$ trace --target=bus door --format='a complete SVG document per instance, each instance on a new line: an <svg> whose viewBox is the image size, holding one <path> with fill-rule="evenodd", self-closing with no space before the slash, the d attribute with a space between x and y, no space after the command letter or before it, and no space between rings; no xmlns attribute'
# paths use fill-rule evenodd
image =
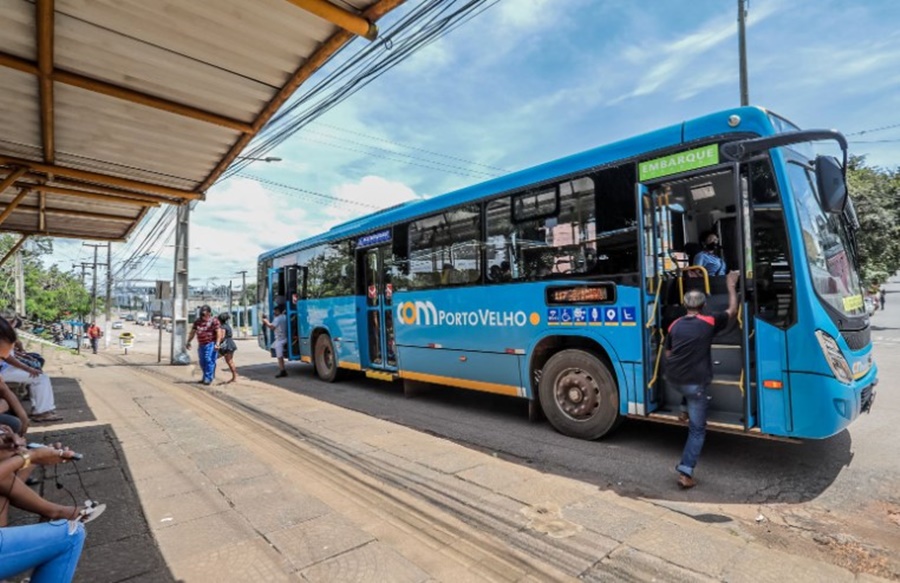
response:
<svg viewBox="0 0 900 583"><path fill-rule="evenodd" d="M289 266L283 268L285 285L285 304L287 320L287 355L290 360L298 360L301 354L300 339L301 337L298 322L298 308L300 295L299 280L300 269L297 265Z"/></svg>
<svg viewBox="0 0 900 583"><path fill-rule="evenodd" d="M643 305L645 309L643 391L636 386L633 393L628 396L630 414L649 414L665 403L662 394L662 374L663 342L668 320L672 319L671 308L667 303L673 289L671 273L676 267L672 249L673 245L673 214L668 205L668 192L660 187L637 184L637 195L640 202L642 227L641 248L643 260L642 274Z"/></svg>
<svg viewBox="0 0 900 583"><path fill-rule="evenodd" d="M267 298L268 302L265 316L270 322L274 317L274 306L283 304L285 291L282 268L270 268L268 272L268 291ZM265 347L270 350L274 340L274 332L267 327L261 327L260 334L265 337Z"/></svg>
<svg viewBox="0 0 900 583"><path fill-rule="evenodd" d="M284 306L287 319L287 352L286 356L290 359L298 359L300 355L300 338L297 313L297 302L299 290L298 285L299 266L289 266L285 267L273 268L269 270L268 301L267 319L271 322L274 318L274 306ZM260 327L260 334L265 335L267 347L271 347L274 340L274 332L266 327Z"/></svg>
<svg viewBox="0 0 900 583"><path fill-rule="evenodd" d="M392 371L397 369L396 347L394 335L393 306L393 286L386 264L392 253L390 245L358 251L363 256L359 259L364 263L365 309L365 323L359 327L361 333L360 346L364 348L361 355L363 368L372 368Z"/></svg>

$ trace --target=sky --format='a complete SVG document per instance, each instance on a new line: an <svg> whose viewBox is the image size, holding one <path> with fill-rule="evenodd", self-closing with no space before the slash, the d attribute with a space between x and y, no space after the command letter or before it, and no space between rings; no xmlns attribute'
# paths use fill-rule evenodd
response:
<svg viewBox="0 0 900 583"><path fill-rule="evenodd" d="M240 284L239 270L254 276L259 253L318 233L356 216L405 201L431 197L497 176L739 104L737 1L729 0L501 0L475 18L415 54L313 122L268 154L282 158L280 163L253 162L241 175L216 184L191 214L190 263L192 286ZM836 0L749 0L747 39L750 103L775 111L803 128L835 128L849 136L852 154L865 155L869 165L895 169L900 162L900 2L893 0L840 1ZM172 279L171 240L161 242L130 274L148 279ZM90 259L80 242L57 240L52 260L64 267ZM131 255L143 231L127 243L113 245L114 265ZM412 0L382 21L382 28L420 2ZM367 42L357 39L347 50L356 52Z"/></svg>

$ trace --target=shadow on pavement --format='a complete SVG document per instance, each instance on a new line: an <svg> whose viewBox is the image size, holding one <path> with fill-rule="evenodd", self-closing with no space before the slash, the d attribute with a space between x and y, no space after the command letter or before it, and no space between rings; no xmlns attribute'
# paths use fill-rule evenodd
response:
<svg viewBox="0 0 900 583"><path fill-rule="evenodd" d="M685 493L676 487L674 470L686 438L686 428L630 419L604 440L589 442L566 437L553 430L546 421L529 422L525 400L447 387L436 387L411 398L404 397L401 385L370 380L357 373L346 372L337 383L329 384L317 380L310 365L288 364L289 378L275 379L275 364L239 366L239 375L441 437L541 471L577 479L626 496L666 500L717 503L800 503L820 496L853 459L850 434L846 431L825 440L794 443L709 432L697 474L703 486Z"/></svg>
<svg viewBox="0 0 900 583"><path fill-rule="evenodd" d="M113 428L107 425L65 429L56 429L45 425L33 427L28 437L31 442L50 443L61 442L84 455L83 461L45 468L38 467L32 475L41 482L32 487L48 500L65 505L83 504L88 498L108 505L104 514L86 526L87 536L84 550L76 572L75 581L86 583L150 582L175 582L157 546L145 517L126 461ZM85 402L77 381L67 378L52 378L58 411L65 419L63 423L95 420ZM37 517L11 508L10 525L30 524L37 521ZM12 580L23 581L24 576Z"/></svg>

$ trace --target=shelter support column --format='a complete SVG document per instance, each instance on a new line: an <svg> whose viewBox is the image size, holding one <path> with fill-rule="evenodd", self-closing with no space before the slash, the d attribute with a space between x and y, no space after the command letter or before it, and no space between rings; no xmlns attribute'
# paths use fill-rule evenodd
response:
<svg viewBox="0 0 900 583"><path fill-rule="evenodd" d="M191 359L189 354L185 349L188 330L188 290L189 272L188 268L190 204L183 204L177 207L177 212L175 236L172 314L172 339L170 359L170 364L190 364Z"/></svg>

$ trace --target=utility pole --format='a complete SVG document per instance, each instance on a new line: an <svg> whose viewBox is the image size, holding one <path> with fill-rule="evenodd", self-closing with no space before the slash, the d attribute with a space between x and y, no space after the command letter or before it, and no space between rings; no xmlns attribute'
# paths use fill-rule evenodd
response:
<svg viewBox="0 0 900 583"><path fill-rule="evenodd" d="M77 332L77 353L80 354L82 342L83 342L84 328L83 324L84 320L84 314L79 312L79 319L80 323ZM80 262L81 270L81 284L83 289L85 286L86 270L87 266L92 265L90 262ZM73 269L78 266L73 265Z"/></svg>
<svg viewBox="0 0 900 583"><path fill-rule="evenodd" d="M227 305L227 310L230 316L233 309L233 284L232 280L229 280L228 294Z"/></svg>
<svg viewBox="0 0 900 583"><path fill-rule="evenodd" d="M111 300L112 294L112 275L111 252L111 240L107 244L107 271L106 294L106 321L105 325L106 335L105 347L109 348L111 332L111 316L112 304Z"/></svg>
<svg viewBox="0 0 900 583"><path fill-rule="evenodd" d="M26 317L24 275L24 269L21 250L16 250L14 258L14 267L15 285L14 289L15 301L15 311L17 316L24 319Z"/></svg>
<svg viewBox="0 0 900 583"><path fill-rule="evenodd" d="M745 106L749 105L749 97L747 67L746 40L745 23L747 12L745 4L747 0L738 0L738 29L739 51L740 89L740 94L741 106Z"/></svg>
<svg viewBox="0 0 900 583"><path fill-rule="evenodd" d="M248 336L249 318L246 294L246 278L247 270L243 270L235 273L242 275L242 286L241 299L243 315L243 319L241 325L243 336Z"/></svg>
<svg viewBox="0 0 900 583"><path fill-rule="evenodd" d="M98 249L104 244L99 244L83 243L83 246L91 247L94 249L93 270L92 293L92 297L91 320L95 322L96 320L97 304L98 286L97 277L98 255Z"/></svg>
<svg viewBox="0 0 900 583"><path fill-rule="evenodd" d="M188 333L189 258L189 229L191 208L190 204L182 204L177 207L175 239L173 285L172 293L173 309L172 318L173 330L171 336L171 346L170 359L171 364L190 364L190 357L184 346Z"/></svg>

